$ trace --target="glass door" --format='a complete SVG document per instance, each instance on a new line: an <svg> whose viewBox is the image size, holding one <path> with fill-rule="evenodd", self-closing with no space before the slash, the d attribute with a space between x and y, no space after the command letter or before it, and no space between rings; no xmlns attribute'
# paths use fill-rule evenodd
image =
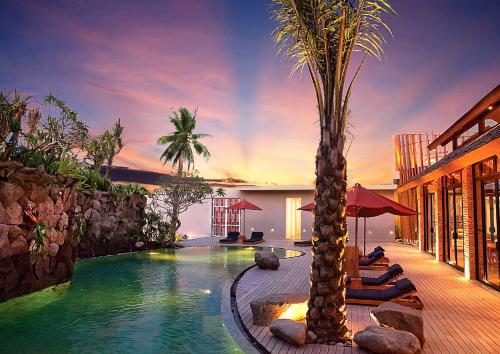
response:
<svg viewBox="0 0 500 354"><path fill-rule="evenodd" d="M499 276L500 272L500 264L499 259L500 251L498 235L498 230L500 222L499 207L499 199L500 179L495 181L485 182L483 185L484 211L484 236L485 264L485 275L486 281L493 284L493 285L500 286Z"/></svg>
<svg viewBox="0 0 500 354"><path fill-rule="evenodd" d="M444 186L443 193L445 194L443 199L445 214L445 224L446 236L444 240L445 252L447 262L463 270L464 264L464 241L463 218L462 185L461 187L461 173L460 171L444 177L443 186Z"/></svg>
<svg viewBox="0 0 500 354"><path fill-rule="evenodd" d="M425 225L424 236L424 250L429 253L435 255L435 232L436 228L435 223L435 212L434 208L435 194L431 192L429 187L425 185L424 189L424 193L425 197L424 202L424 221Z"/></svg>
<svg viewBox="0 0 500 354"><path fill-rule="evenodd" d="M301 198L286 198L286 240L301 240L301 211L297 209L301 208Z"/></svg>

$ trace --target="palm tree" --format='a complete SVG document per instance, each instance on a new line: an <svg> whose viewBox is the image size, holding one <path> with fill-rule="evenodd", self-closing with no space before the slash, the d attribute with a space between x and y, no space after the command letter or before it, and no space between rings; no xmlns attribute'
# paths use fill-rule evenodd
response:
<svg viewBox="0 0 500 354"><path fill-rule="evenodd" d="M208 149L198 140L210 136L207 134L195 133L196 123L196 109L193 114L186 108L180 108L177 112L173 110L173 116L169 117L170 122L174 125L175 131L167 135L162 136L157 140L158 144L167 146L160 158L165 163L170 162L173 166L177 165L177 174L176 178L184 178L184 162L187 161L187 171L194 165L194 156L193 149L197 154L202 156L207 160L210 156ZM179 200L180 196L174 189L173 193L172 214L169 227L169 238L172 243L176 238L176 233L181 224L179 217Z"/></svg>
<svg viewBox="0 0 500 354"><path fill-rule="evenodd" d="M173 166L177 165L177 175L182 176L184 163L186 160L188 164L188 171L194 164L194 157L193 148L197 154L203 156L206 160L211 156L206 146L201 143L199 139L211 136L207 134L194 133L196 126L196 109L193 114L185 108L180 108L178 112L174 111L172 116L169 117L170 122L173 124L176 130L172 133L160 137L156 143L167 146L160 158L164 163L171 162Z"/></svg>
<svg viewBox="0 0 500 354"><path fill-rule="evenodd" d="M394 11L385 0L273 0L273 16L277 23L274 33L274 39L278 46L278 51L284 58L295 62L291 73L306 67L313 83L318 108L320 131L320 140L316 156L315 209L312 242L313 262L310 275L311 286L308 304L307 327L317 335L319 343L332 343L351 340L347 326L346 307L345 301L346 275L344 268L344 250L347 239L346 208L346 163L345 154L346 130L349 100L353 84L367 56L372 55L380 59L385 41L382 32L390 30L381 17ZM348 75L349 64L353 50L362 52L363 58L353 75Z"/></svg>

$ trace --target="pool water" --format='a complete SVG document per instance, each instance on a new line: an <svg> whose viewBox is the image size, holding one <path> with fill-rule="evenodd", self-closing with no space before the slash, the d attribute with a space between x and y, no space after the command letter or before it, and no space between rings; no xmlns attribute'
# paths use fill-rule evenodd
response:
<svg viewBox="0 0 500 354"><path fill-rule="evenodd" d="M222 289L233 281L241 271L254 262L254 253L262 247L190 247L182 249L149 251L83 260L76 262L74 276L70 283L48 289L0 304L0 351L4 353L31 353L36 352L77 353L115 352L146 353L166 352L171 353L236 353L241 351L224 326L221 314L221 303ZM299 255L296 251L273 249L281 257Z"/></svg>

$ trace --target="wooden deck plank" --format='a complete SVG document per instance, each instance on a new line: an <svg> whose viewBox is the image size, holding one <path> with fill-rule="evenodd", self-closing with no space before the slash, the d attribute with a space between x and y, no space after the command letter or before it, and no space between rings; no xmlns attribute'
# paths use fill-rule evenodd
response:
<svg viewBox="0 0 500 354"><path fill-rule="evenodd" d="M500 293L464 279L457 271L442 263L433 262L432 258L410 246L395 244L383 244L392 263L400 263L405 271L405 277L411 278L418 290L418 294L424 303L424 314L426 341L423 349L423 353L448 353L452 352L495 353L497 341L500 336L498 325L500 321ZM309 288L308 278L311 255L281 260L281 268L275 272L251 269L241 279L237 289L237 301L240 313L244 323L257 340L272 353L296 354L301 353L361 353L365 352L355 345L348 347L321 345L315 344L297 348L276 338L266 329L253 326L250 305L252 300L261 296L276 293L307 292ZM352 305L348 305L349 328L354 333L375 322L369 317L372 307ZM364 275L375 276L381 272L365 271ZM279 247L279 241L273 245Z"/></svg>

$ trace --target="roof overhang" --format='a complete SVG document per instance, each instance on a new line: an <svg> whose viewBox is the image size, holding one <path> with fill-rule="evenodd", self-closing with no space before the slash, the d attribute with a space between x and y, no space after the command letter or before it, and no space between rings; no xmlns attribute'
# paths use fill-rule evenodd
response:
<svg viewBox="0 0 500 354"><path fill-rule="evenodd" d="M491 110L499 110L500 108L498 105L500 100L500 85L498 85L478 102L466 113L431 143L428 147L429 150L435 150L439 145L444 146L453 140L454 136L460 132L468 129L474 125L476 118L483 114L489 114Z"/></svg>
<svg viewBox="0 0 500 354"><path fill-rule="evenodd" d="M496 139L480 147L451 161L445 165L419 177L397 188L396 192L400 193L415 187L432 181L444 175L449 174L468 166L486 159L494 155L500 155L500 139Z"/></svg>

